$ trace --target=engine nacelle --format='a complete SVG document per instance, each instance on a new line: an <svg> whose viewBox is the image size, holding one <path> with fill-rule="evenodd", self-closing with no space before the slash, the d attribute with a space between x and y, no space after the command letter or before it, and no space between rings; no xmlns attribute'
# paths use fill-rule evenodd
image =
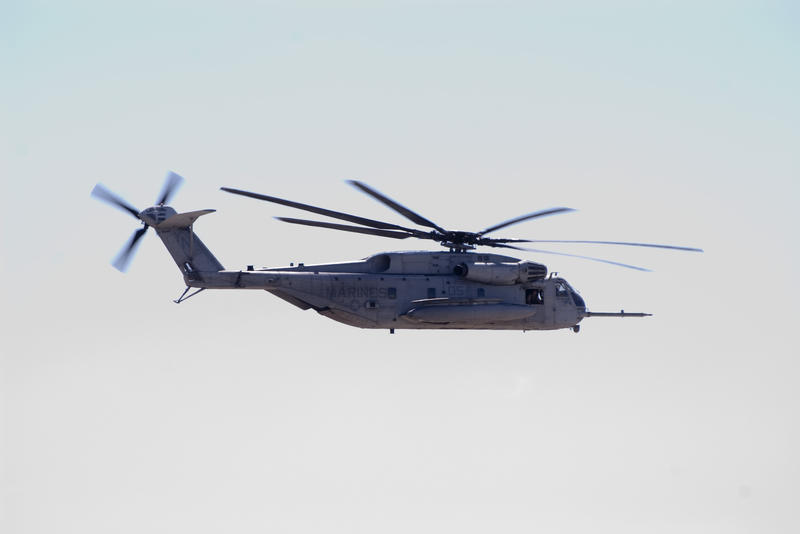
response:
<svg viewBox="0 0 800 534"><path fill-rule="evenodd" d="M495 285L511 285L544 279L547 274L547 266L533 262L524 261L516 263L461 263L454 268L454 273L468 280Z"/></svg>

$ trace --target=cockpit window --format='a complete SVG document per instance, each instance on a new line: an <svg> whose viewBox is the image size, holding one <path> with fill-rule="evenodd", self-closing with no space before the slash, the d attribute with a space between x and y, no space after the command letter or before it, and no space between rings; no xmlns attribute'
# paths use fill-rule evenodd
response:
<svg viewBox="0 0 800 534"><path fill-rule="evenodd" d="M556 285L556 296L559 297L566 297L568 294L567 288L563 282L558 282Z"/></svg>

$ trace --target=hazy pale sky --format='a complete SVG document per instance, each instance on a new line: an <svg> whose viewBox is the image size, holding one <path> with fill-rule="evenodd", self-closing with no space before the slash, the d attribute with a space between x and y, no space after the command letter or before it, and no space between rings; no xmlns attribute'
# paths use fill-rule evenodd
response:
<svg viewBox="0 0 800 534"><path fill-rule="evenodd" d="M800 188L800 10L794 2L418 2L64 2L11 0L0 4L0 158L2 314L2 452L0 529L3 533L208 532L435 532L792 533L800 531L800 367L795 337L800 260L795 229ZM579 211L511 227L508 237L648 241L703 247L704 255L633 249L552 246L552 250L598 256L654 269L646 274L568 258L521 253L569 279L594 311L648 311L650 319L586 319L580 332L386 332L354 329L293 307L263 292L207 292L178 306L171 302L183 289L181 276L155 235L148 235L126 275L109 265L138 223L88 196L95 183L102 182L141 210L154 203L168 168L187 177L171 204L180 211L214 208L194 229L227 268L352 260L385 250L436 246L289 226L271 217L301 215L293 210L221 193L219 186L232 186L407 225L400 217L343 182L361 179L445 227L474 231L533 210L566 205Z"/></svg>

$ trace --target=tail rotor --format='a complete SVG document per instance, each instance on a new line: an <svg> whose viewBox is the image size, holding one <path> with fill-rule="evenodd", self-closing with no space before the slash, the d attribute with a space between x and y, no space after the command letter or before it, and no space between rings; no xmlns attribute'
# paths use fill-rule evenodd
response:
<svg viewBox="0 0 800 534"><path fill-rule="evenodd" d="M91 195L96 198L129 213L138 220L140 211L126 202L106 188L102 184L98 183L93 189Z"/></svg>
<svg viewBox="0 0 800 534"><path fill-rule="evenodd" d="M134 232L130 239L111 264L122 273L126 271L133 256L138 247L141 239L145 234L150 226L142 217L142 212L102 185L98 183L92 190L91 196L128 213L141 222L144 226ZM180 175L170 171L167 175L164 185L157 200L156 206L162 207L167 203L184 180Z"/></svg>
<svg viewBox="0 0 800 534"><path fill-rule="evenodd" d="M174 193L184 181L183 177L169 170L157 202L155 205L162 206L169 202L170 199Z"/></svg>

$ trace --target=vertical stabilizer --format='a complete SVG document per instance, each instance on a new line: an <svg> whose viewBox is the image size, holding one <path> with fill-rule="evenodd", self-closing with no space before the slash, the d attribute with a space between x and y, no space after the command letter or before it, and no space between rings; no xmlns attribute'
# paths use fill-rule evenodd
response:
<svg viewBox="0 0 800 534"><path fill-rule="evenodd" d="M203 276L198 273L207 272L216 272L225 269L193 231L193 224L198 217L216 211L214 210L200 210L186 213L176 213L154 227L159 236L185 277L192 279Z"/></svg>

